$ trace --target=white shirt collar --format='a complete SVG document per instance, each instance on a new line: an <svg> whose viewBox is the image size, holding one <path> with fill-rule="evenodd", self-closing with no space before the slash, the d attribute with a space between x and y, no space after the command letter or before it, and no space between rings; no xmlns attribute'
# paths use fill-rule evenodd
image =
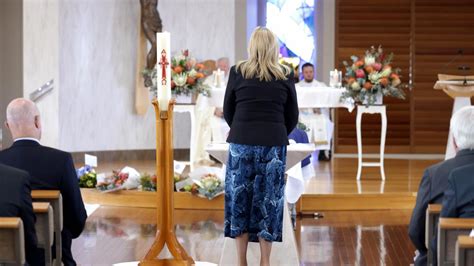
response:
<svg viewBox="0 0 474 266"><path fill-rule="evenodd" d="M31 141L38 142L36 143L40 144L39 140L35 139L37 138L23 137L25 138L18 138L14 140L14 142L26 140Z"/></svg>

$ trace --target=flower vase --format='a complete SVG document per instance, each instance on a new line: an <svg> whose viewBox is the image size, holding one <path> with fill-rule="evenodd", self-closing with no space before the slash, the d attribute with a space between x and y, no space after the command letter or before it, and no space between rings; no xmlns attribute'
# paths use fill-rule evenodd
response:
<svg viewBox="0 0 474 266"><path fill-rule="evenodd" d="M193 94L177 94L179 95L174 95L175 100L176 98L176 103L179 104L192 104L193 102Z"/></svg>
<svg viewBox="0 0 474 266"><path fill-rule="evenodd" d="M377 92L375 95L375 101L373 103L369 103L367 98L367 96L364 100L362 104L367 106L372 105L383 105L383 94L381 92Z"/></svg>

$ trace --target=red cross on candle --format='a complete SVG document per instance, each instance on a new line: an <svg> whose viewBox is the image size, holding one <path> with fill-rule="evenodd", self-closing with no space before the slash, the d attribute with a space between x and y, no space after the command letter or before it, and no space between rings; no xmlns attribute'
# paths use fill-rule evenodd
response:
<svg viewBox="0 0 474 266"><path fill-rule="evenodd" d="M164 48L161 53L161 58L159 62L160 67L161 65L162 73L162 85L166 85L167 84L166 73L166 68L169 64L169 62L167 60L167 54Z"/></svg>

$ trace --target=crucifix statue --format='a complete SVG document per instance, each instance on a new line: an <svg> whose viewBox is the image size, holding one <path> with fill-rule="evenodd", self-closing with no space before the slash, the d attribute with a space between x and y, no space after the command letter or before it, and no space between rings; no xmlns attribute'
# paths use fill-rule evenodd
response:
<svg viewBox="0 0 474 266"><path fill-rule="evenodd" d="M162 32L162 22L157 8L158 6L158 0L140 0L141 13L138 30L139 32L139 37L137 51L136 78L135 87L136 87L135 98L135 109L138 114L142 115L146 114L147 109L149 105L149 100L147 87L152 86L152 79L147 75L143 75L142 71L145 69L151 71L155 66L157 61L156 42L156 32ZM150 50L146 53L147 45L147 40L150 42L151 46Z"/></svg>

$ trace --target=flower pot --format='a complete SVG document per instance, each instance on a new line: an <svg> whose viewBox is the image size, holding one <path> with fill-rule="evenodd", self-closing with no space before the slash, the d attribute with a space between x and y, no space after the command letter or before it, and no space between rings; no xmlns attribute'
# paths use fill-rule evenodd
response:
<svg viewBox="0 0 474 266"><path fill-rule="evenodd" d="M363 105L382 105L383 103L383 94L381 92L377 92L379 93L376 93L375 97L376 97L374 102L369 104L367 98L363 101Z"/></svg>
<svg viewBox="0 0 474 266"><path fill-rule="evenodd" d="M193 104L195 102L194 99L194 95L192 94L180 94L178 95L174 95L175 100L176 98L176 103L181 104Z"/></svg>

